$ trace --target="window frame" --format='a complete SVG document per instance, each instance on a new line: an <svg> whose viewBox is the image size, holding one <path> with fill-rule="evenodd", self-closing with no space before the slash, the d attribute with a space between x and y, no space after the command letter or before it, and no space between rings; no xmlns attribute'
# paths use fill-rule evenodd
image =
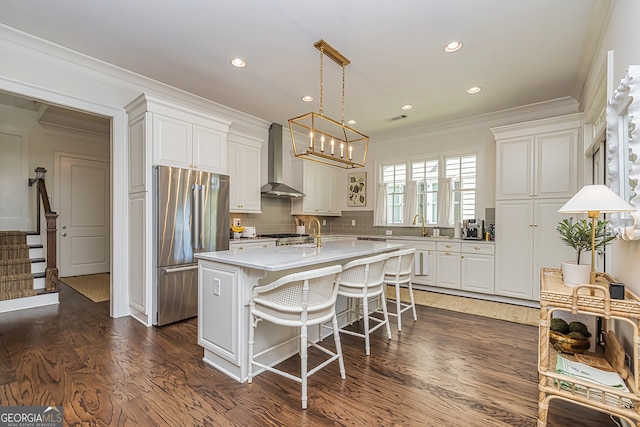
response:
<svg viewBox="0 0 640 427"><path fill-rule="evenodd" d="M485 200L486 190L484 185L485 181L485 155L486 147L480 145L476 146L471 146L464 149L433 153L415 158L408 158L385 161L377 161L377 167L376 172L378 176L377 182L383 183L383 178L384 168L392 165L405 164L406 170L405 186L404 187L406 192L408 180L412 178L412 168L414 162L423 162L438 159L439 178L444 178L446 163L446 158L461 157L476 155L475 202L475 207L474 218L485 218ZM410 219L404 218L404 221L395 223L387 222L386 225L377 225L387 227L415 227ZM435 227L438 223L426 223L428 226ZM453 197L451 197L452 203L450 208L453 213ZM404 194L404 203L406 204L406 194ZM416 208L418 204L416 201Z"/></svg>

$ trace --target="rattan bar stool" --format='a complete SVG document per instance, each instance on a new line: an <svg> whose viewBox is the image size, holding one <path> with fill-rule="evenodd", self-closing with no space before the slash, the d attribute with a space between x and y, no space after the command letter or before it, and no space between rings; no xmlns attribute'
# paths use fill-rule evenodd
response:
<svg viewBox="0 0 640 427"><path fill-rule="evenodd" d="M249 330L249 354L248 383L252 383L253 367L256 366L301 383L302 387L301 399L303 409L307 409L307 378L333 361L338 360L341 378L346 378L335 307L341 266L337 265L287 275L269 284L255 287L250 304L251 326ZM299 377L259 362L256 359L298 338L301 369ZM262 320L278 325L300 328L299 336L254 354L255 329ZM308 337L308 327L321 324L331 320L335 345L335 352L310 341ZM312 369L307 369L308 346L312 346L327 354L329 358Z"/></svg>
<svg viewBox="0 0 640 427"><path fill-rule="evenodd" d="M387 336L391 340L391 334L387 312L384 290L384 265L389 255L383 254L355 260L344 265L339 283L338 294L350 299L346 310L338 315L347 314L349 325L362 317L364 322L364 333L355 332L342 327L339 332L365 338L365 349L366 355L370 355L370 334L382 326L386 326ZM371 317L369 312L370 302L377 302L378 307L382 307L383 319ZM375 323L374 327L370 327L371 322Z"/></svg>
<svg viewBox="0 0 640 427"><path fill-rule="evenodd" d="M397 317L397 326L398 332L401 332L402 324L402 313L411 309L413 313L413 319L417 321L417 316L411 278L416 250L414 247L407 249L402 249L395 252L391 253L384 267L385 272L384 281L386 285L390 285L395 287L395 300L387 299L387 302L393 303L396 308L395 312L388 311L388 316L393 316ZM400 290L405 285L408 289L410 303L405 303L401 301L400 294Z"/></svg>

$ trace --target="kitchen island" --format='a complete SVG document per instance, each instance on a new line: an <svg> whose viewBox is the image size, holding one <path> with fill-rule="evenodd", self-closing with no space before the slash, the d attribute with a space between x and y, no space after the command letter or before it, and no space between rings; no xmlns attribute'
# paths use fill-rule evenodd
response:
<svg viewBox="0 0 640 427"><path fill-rule="evenodd" d="M240 382L246 381L248 369L248 335L250 324L249 303L254 286L269 283L278 278L294 272L338 264L343 265L352 260L381 253L394 251L405 246L401 243L353 240L328 242L319 248L309 245L284 246L221 251L197 254L198 262L198 344L204 348L204 361ZM284 342L297 335L298 330L262 322L255 340L256 353L277 343ZM297 343L294 341L269 355L268 363L274 365L297 353ZM341 299L337 302L339 311L347 303ZM318 339L316 331L309 331L311 340L315 332Z"/></svg>

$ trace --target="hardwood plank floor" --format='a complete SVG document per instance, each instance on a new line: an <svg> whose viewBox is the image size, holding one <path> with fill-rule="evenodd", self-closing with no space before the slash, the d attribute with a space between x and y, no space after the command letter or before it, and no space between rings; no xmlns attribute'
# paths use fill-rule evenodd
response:
<svg viewBox="0 0 640 427"><path fill-rule="evenodd" d="M63 405L65 425L118 426L303 426L334 425L367 426L535 426L537 418L537 328L533 327L427 307L418 307L418 322L405 315L402 334L398 335L392 320L393 339L389 342L379 330L372 335L371 356L365 357L363 340L347 335L341 336L347 375L346 381L340 379L336 362L312 376L309 381L309 409L301 410L299 384L271 373L260 374L252 384L240 384L202 362L203 350L197 344L197 321L193 319L159 328L146 328L131 318L110 319L108 315L109 303L94 303L62 284L60 305L0 314L0 405ZM607 415L555 399L551 404L548 422L549 427L573 426L596 427L616 425ZM298 359L294 357L282 363L289 369L298 370Z"/></svg>

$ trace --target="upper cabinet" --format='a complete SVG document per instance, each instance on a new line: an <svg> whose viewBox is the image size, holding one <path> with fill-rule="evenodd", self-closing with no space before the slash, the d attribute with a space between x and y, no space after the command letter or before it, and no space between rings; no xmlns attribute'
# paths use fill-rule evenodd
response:
<svg viewBox="0 0 640 427"><path fill-rule="evenodd" d="M577 190L578 179L578 155L581 120L579 114L515 125L505 126L492 129L496 139L496 200L542 198L571 198Z"/></svg>
<svg viewBox="0 0 640 427"><path fill-rule="evenodd" d="M294 172L302 178L302 190L306 195L301 199L292 199L292 207L291 211L292 215L307 215L340 216L341 212L340 196L341 192L340 185L342 174L340 169L315 162L307 160L296 160L294 167Z"/></svg>
<svg viewBox="0 0 640 427"><path fill-rule="evenodd" d="M151 139L153 165L164 165L227 174L227 135L230 122L168 101L158 99L144 94L127 106L127 110L130 116L130 122L133 117L144 115L144 120L150 122L150 126L146 127L152 131L145 136Z"/></svg>
<svg viewBox="0 0 640 427"><path fill-rule="evenodd" d="M261 175L261 151L262 141L247 137L234 134L230 134L228 140L228 173L230 177L230 211L237 213L260 213L261 209L260 179Z"/></svg>

